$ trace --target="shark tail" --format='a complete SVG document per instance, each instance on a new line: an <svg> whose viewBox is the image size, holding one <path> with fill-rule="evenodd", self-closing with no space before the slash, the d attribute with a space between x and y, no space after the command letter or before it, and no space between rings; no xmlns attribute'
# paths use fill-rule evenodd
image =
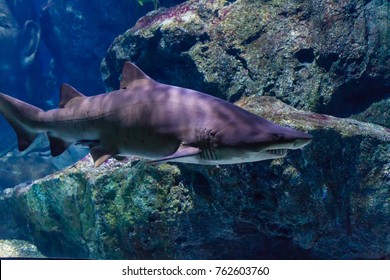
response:
<svg viewBox="0 0 390 280"><path fill-rule="evenodd" d="M39 120L39 113L44 111L40 109L24 102L4 94L0 93L0 112L11 125L14 129L16 133L18 140L18 145L19 151L23 151L27 149L37 137L40 131L36 129L36 125Z"/></svg>

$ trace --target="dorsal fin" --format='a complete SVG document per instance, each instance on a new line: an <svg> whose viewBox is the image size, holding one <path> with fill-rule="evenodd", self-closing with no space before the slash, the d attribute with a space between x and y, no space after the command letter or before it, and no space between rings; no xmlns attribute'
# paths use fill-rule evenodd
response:
<svg viewBox="0 0 390 280"><path fill-rule="evenodd" d="M60 101L59 108L64 108L69 101L76 97L82 97L84 98L85 96L79 92L74 88L71 86L67 84L63 84L61 87L60 94Z"/></svg>
<svg viewBox="0 0 390 280"><path fill-rule="evenodd" d="M122 76L120 84L120 89L124 89L128 87L129 87L130 84L136 80L140 80L145 79L150 80L151 78L149 77L141 70L134 64L128 61L126 63L125 61L122 71Z"/></svg>

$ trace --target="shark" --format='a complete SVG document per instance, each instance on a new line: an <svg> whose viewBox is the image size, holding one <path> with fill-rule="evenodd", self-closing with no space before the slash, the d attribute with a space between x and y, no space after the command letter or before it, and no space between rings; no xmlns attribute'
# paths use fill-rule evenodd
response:
<svg viewBox="0 0 390 280"><path fill-rule="evenodd" d="M284 157L288 150L300 149L311 142L312 135L274 123L229 102L195 90L160 83L151 78L134 64L128 61L123 66L119 89L114 91L93 96L85 96L70 85L65 84L61 85L59 108L46 111L0 92L0 112L13 127L17 135L19 152L26 150L41 133L46 133L49 140L51 155L55 157L60 155L72 144L86 146L90 151L96 168L112 157L119 160L131 156L146 158L150 163L169 162L176 162L209 165L233 164L259 161Z"/></svg>

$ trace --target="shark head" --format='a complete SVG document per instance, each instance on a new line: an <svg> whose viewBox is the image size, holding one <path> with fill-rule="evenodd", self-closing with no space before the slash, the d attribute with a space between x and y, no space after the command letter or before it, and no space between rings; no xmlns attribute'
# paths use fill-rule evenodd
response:
<svg viewBox="0 0 390 280"><path fill-rule="evenodd" d="M311 135L291 128L282 126L265 120L263 120L261 124L257 126L251 126L250 129L243 133L244 129L241 131L241 135L234 135L235 142L233 144L230 140L233 135L220 135L222 138L221 145L215 153L215 157L219 159L219 164L227 164L247 162L253 162L271 159L281 158L287 155L288 150L300 149L310 143L312 139Z"/></svg>
<svg viewBox="0 0 390 280"><path fill-rule="evenodd" d="M310 143L312 139L312 135L302 132L298 131L288 127L284 127L276 124L271 124L266 133L262 133L262 136L259 140L255 138L250 140L253 142L250 144L252 152L256 157L256 155L266 159L268 158L270 159L283 157L287 154L288 150L292 150L299 149L305 146Z"/></svg>

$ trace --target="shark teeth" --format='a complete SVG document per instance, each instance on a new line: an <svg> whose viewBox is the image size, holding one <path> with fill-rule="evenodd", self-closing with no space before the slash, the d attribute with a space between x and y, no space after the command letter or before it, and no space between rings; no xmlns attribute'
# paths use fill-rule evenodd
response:
<svg viewBox="0 0 390 280"><path fill-rule="evenodd" d="M279 156L281 157L286 155L287 153L287 149L270 149L266 151L274 155Z"/></svg>

